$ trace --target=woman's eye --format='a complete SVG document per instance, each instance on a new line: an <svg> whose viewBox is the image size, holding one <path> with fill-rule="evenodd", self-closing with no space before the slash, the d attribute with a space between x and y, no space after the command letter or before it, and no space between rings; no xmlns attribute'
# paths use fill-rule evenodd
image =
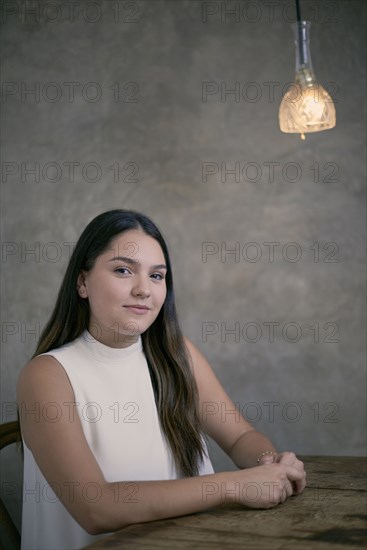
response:
<svg viewBox="0 0 367 550"><path fill-rule="evenodd" d="M159 273L156 273L152 274L152 276L155 280L160 281L164 279L165 278L164 275L163 275Z"/></svg>
<svg viewBox="0 0 367 550"><path fill-rule="evenodd" d="M129 269L125 267L122 267L115 269L115 272L123 274L127 274L130 273Z"/></svg>

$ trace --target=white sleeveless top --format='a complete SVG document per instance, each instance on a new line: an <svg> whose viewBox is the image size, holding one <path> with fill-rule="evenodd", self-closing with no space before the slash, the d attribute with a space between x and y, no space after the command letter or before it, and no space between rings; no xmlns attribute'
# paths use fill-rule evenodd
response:
<svg viewBox="0 0 367 550"><path fill-rule="evenodd" d="M163 480L178 478L171 452L161 430L148 365L143 351L141 338L128 348L111 348L95 340L86 330L80 337L68 344L46 353L57 359L66 371L75 395L75 410L79 415L85 437L105 477L107 482L122 481ZM30 450L24 442L24 466L22 532L22 550L78 550L107 535L90 535L77 523L57 497L57 487L49 485L38 467ZM198 473L202 475L215 473L207 454ZM97 498L97 490L92 483L90 487L82 488L87 498ZM55 407L51 413L55 416ZM74 413L71 406L70 414Z"/></svg>

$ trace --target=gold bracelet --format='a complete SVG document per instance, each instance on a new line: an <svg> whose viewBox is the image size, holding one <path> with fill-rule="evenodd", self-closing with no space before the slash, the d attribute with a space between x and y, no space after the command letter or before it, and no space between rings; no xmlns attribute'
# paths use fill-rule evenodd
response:
<svg viewBox="0 0 367 550"><path fill-rule="evenodd" d="M271 455L276 456L277 454L276 452L268 450L269 451L265 451L260 454L257 459L257 465L261 464L260 463L261 458L266 455Z"/></svg>

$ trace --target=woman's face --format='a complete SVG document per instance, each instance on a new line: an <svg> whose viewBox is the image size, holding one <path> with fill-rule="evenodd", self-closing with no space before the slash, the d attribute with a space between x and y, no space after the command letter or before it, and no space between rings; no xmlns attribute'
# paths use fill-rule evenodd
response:
<svg viewBox="0 0 367 550"><path fill-rule="evenodd" d="M166 297L166 282L165 278L167 269L163 252L158 242L150 236L139 230L129 230L117 236L111 243L107 250L97 258L92 269L81 273L78 279L78 293L83 298L88 299L90 310L90 320L89 331L97 340L111 347L127 347L137 340L138 336L147 330L157 317Z"/></svg>

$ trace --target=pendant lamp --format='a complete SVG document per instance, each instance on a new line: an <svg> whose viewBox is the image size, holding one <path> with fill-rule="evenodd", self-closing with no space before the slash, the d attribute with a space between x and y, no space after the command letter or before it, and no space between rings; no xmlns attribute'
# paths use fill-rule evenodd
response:
<svg viewBox="0 0 367 550"><path fill-rule="evenodd" d="M299 133L301 138L305 140L305 134L334 128L336 124L336 114L334 104L330 96L326 91L317 81L313 70L310 52L310 22L301 20L301 16L299 0L296 0L297 21L291 25L295 35L296 57L296 71L295 80L284 95L279 108L279 122L281 131L287 133Z"/></svg>

